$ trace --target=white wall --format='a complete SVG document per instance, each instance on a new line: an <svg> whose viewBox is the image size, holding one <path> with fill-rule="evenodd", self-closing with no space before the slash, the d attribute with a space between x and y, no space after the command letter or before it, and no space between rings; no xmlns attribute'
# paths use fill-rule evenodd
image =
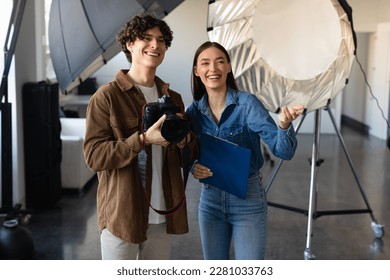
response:
<svg viewBox="0 0 390 280"><path fill-rule="evenodd" d="M358 60L364 69L367 69L368 43L370 33L357 33L357 55L353 65L350 73L349 82L345 87L343 91L342 113L347 116L361 123L365 123L366 99L366 85L364 80L364 76L358 64Z"/></svg>
<svg viewBox="0 0 390 280"><path fill-rule="evenodd" d="M371 135L384 140L387 138L387 131L386 122L383 118L388 116L389 108L388 108L390 92L389 84L390 74L390 23L381 23L377 25L378 32L362 33L358 33L357 56L365 72L370 89L366 84L364 74L361 70L356 60L355 60L350 77L350 83L345 87L343 95L343 115L364 124L368 126ZM378 99L378 105L374 98ZM380 110L383 110L383 117Z"/></svg>
<svg viewBox="0 0 390 280"><path fill-rule="evenodd" d="M166 81L171 83L171 87L182 94L185 105L189 105L192 100L192 96L190 83L193 57L196 50L202 43L208 40L207 29L207 20L208 0L186 0L181 4L164 19L169 24L173 31L174 39L171 47L167 52L165 61L158 69L158 75Z"/></svg>
<svg viewBox="0 0 390 280"><path fill-rule="evenodd" d="M365 122L370 128L369 134L384 140L387 139L388 132L388 126L384 119L388 117L389 111L390 81L390 22L387 23L382 23L378 24L377 32L376 32L370 36L369 46L371 51L368 60L368 80L372 90L374 97L370 94L370 90L366 86L366 100L365 98L366 106ZM380 106L384 116L382 116L382 113L377 106Z"/></svg>
<svg viewBox="0 0 390 280"><path fill-rule="evenodd" d="M388 137L388 125L384 117L388 119L389 113L390 89L390 0L374 0L370 1L360 0L347 0L353 10L354 29L358 32L358 55L366 73L371 92L368 86L363 82L363 74L355 62L353 72L351 76L350 83L346 88L345 94L349 96L343 101L343 114L365 124L369 127L369 134L384 140Z"/></svg>
<svg viewBox="0 0 390 280"><path fill-rule="evenodd" d="M375 32L377 28L378 23L386 22L390 21L390 0L346 0L353 9L353 17L355 30L358 32Z"/></svg>

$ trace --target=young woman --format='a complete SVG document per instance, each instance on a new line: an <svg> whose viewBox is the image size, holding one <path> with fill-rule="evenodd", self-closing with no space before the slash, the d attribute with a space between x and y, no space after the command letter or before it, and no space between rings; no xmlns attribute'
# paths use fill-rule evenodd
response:
<svg viewBox="0 0 390 280"><path fill-rule="evenodd" d="M297 146L296 136L291 122L302 113L303 106L282 107L277 126L263 105L253 94L241 91L237 88L233 74L229 55L222 45L214 42L206 42L199 47L194 56L192 74L192 91L194 100L186 112L191 121L192 129L199 139L202 132L225 139L251 150L250 173L248 180L248 191L246 199L239 198L211 185L203 184L198 212L200 230L204 259L229 259L230 245L232 240L236 259L264 259L266 236L267 204L260 171L264 161L261 151L260 140L264 141L275 156L288 160L293 157ZM211 176L213 171L197 162L193 168L193 174L196 179L202 179Z"/></svg>

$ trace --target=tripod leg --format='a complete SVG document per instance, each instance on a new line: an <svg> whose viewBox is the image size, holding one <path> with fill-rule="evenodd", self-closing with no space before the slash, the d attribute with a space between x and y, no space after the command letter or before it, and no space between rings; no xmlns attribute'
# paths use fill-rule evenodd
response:
<svg viewBox="0 0 390 280"><path fill-rule="evenodd" d="M368 208L372 221L371 226L374 233L377 238L381 238L384 234L383 229L383 225L378 224L373 214L369 203L362 186L360 182L356 172L350 156L348 152L344 141L340 132L337 128L335 120L330 108L327 108L330 117L338 137L344 152L346 156L351 169L353 173L354 177L359 189L367 208Z"/></svg>
<svg viewBox="0 0 390 280"><path fill-rule="evenodd" d="M316 110L315 114L314 135L311 163L311 176L310 189L309 200L308 217L306 247L304 253L304 259L307 260L315 259L315 256L311 252L311 240L313 228L314 213L315 213L317 197L317 186L316 182L317 168L317 164L319 156L320 124L320 120L321 114L320 110Z"/></svg>

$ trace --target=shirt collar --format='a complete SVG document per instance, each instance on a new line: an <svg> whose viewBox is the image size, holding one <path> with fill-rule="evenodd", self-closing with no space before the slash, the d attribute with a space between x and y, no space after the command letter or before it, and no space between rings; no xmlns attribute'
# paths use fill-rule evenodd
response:
<svg viewBox="0 0 390 280"><path fill-rule="evenodd" d="M233 104L235 105L238 103L238 99L237 90L231 89L233 88L228 87L227 90L226 99L226 103L225 108ZM208 97L207 93L203 95L199 102L199 107L202 111L206 110L209 106L208 105Z"/></svg>
<svg viewBox="0 0 390 280"><path fill-rule="evenodd" d="M122 91L126 92L130 90L135 86L130 78L127 74L129 70L130 69L123 69L119 71L118 71L115 77L115 80L118 84ZM162 81L159 77L155 76L155 81L157 88L161 91L162 95L168 95L169 97L169 83L166 83Z"/></svg>

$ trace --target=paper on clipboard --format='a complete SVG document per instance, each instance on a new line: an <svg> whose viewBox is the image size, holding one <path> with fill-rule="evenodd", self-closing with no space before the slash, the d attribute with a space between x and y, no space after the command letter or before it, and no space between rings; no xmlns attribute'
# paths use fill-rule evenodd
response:
<svg viewBox="0 0 390 280"><path fill-rule="evenodd" d="M248 149L241 147L236 144L220 138L203 133L200 135L200 163L208 168L213 172L213 176L200 180L200 182L217 187L240 198L245 199L247 194L247 186L249 174L251 151Z"/></svg>

